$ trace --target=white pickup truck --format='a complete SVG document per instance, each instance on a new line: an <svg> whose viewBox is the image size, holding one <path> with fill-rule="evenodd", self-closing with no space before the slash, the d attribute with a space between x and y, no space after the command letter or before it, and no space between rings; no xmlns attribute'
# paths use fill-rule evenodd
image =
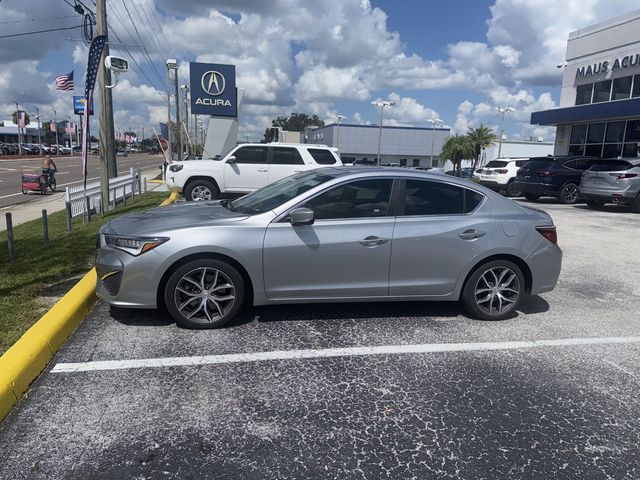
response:
<svg viewBox="0 0 640 480"><path fill-rule="evenodd" d="M176 188L182 192L187 201L195 201L217 199L221 193L247 193L298 172L329 166L341 166L342 162L334 150L324 145L302 144L269 143L267 144L242 144L236 147L221 159L195 160L172 162L167 169L167 184L169 188Z"/></svg>

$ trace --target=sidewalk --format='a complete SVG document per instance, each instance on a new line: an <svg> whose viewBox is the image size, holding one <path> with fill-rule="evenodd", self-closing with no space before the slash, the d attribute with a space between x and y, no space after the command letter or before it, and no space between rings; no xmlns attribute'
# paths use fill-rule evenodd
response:
<svg viewBox="0 0 640 480"><path fill-rule="evenodd" d="M0 232L6 231L6 224L5 213L9 211L12 215L13 227L42 217L42 209L46 209L48 214L64 210L66 197L65 190L42 196L40 200L18 204L0 208ZM157 192L170 191L165 184L161 183L151 182L150 180L157 176L157 168L141 171L142 178L146 183L147 191L159 191Z"/></svg>

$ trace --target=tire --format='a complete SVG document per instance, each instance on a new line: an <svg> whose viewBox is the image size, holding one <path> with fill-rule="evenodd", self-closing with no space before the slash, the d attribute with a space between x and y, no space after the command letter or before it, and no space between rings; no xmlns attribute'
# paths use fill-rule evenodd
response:
<svg viewBox="0 0 640 480"><path fill-rule="evenodd" d="M510 180L507 185L506 188L506 195L509 197L518 197L522 195L522 193L518 189L515 184L515 180Z"/></svg>
<svg viewBox="0 0 640 480"><path fill-rule="evenodd" d="M598 209L603 207L604 206L604 202L597 201L591 200L587 200L586 203L589 208L594 209Z"/></svg>
<svg viewBox="0 0 640 480"><path fill-rule="evenodd" d="M55 192L56 188L56 182L55 178L51 178L50 182L49 183L49 187L52 192Z"/></svg>
<svg viewBox="0 0 640 480"><path fill-rule="evenodd" d="M181 326L194 329L202 329L219 328L233 320L243 306L245 295L245 286L241 274L231 265L222 261L211 259L198 259L189 262L176 269L169 278L165 287L164 299L167 310L176 322ZM198 285L204 284L205 289Z"/></svg>
<svg viewBox="0 0 640 480"><path fill-rule="evenodd" d="M535 194L525 193L524 195L527 200L530 201L537 201L540 197L540 195Z"/></svg>
<svg viewBox="0 0 640 480"><path fill-rule="evenodd" d="M464 308L472 317L483 320L502 320L515 315L525 293L525 283L523 273L517 265L507 260L494 260L481 265L474 270L468 278L462 291L461 302ZM495 283L501 279L502 290L494 290ZM506 300L510 301L506 305L502 302ZM495 295L500 292L501 296ZM501 276L504 271L504 277Z"/></svg>
<svg viewBox="0 0 640 480"><path fill-rule="evenodd" d="M218 198L220 194L218 187L211 181L205 180L195 180L188 183L187 187L184 194L186 201L203 201L214 200Z"/></svg>
<svg viewBox="0 0 640 480"><path fill-rule="evenodd" d="M640 193L631 204L631 205L630 209L632 213L640 214Z"/></svg>
<svg viewBox="0 0 640 480"><path fill-rule="evenodd" d="M23 187L22 190L22 192L24 195L28 194L28 190L27 189Z"/></svg>
<svg viewBox="0 0 640 480"><path fill-rule="evenodd" d="M560 203L565 204L574 204L578 201L579 195L578 186L574 183L567 183L561 188L559 195L559 199Z"/></svg>

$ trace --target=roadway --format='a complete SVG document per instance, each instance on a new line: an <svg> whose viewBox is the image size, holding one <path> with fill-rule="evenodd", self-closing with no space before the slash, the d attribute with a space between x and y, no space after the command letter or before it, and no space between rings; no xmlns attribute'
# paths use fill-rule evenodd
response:
<svg viewBox="0 0 640 480"><path fill-rule="evenodd" d="M41 158L7 159L0 159L0 208L21 203L30 202L43 199L40 194L34 192L24 195L21 190L21 171L30 172L40 172L41 166ZM80 156L69 156L57 157L53 156L58 169L56 176L58 191L63 191L67 185L82 181L82 165ZM127 157L117 157L118 172L124 173L128 171L130 167L148 169L162 164L164 158L160 155L132 154ZM99 156L90 156L88 160L88 180L94 180L99 179Z"/></svg>

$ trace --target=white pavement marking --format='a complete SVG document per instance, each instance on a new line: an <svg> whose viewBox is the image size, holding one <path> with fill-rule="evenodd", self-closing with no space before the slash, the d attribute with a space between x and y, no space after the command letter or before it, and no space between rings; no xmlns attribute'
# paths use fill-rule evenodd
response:
<svg viewBox="0 0 640 480"><path fill-rule="evenodd" d="M54 366L51 373L65 373L142 368L151 368L181 366L190 366L267 361L282 360L297 360L317 358L379 355L412 354L418 354L448 352L480 351L525 349L547 347L618 344L640 343L640 335L629 337L607 337L552 339L544 340L472 343L454 343L376 346L366 347L354 347L323 349L290 350L186 357L174 357L122 360L96 361L77 363L59 363Z"/></svg>

